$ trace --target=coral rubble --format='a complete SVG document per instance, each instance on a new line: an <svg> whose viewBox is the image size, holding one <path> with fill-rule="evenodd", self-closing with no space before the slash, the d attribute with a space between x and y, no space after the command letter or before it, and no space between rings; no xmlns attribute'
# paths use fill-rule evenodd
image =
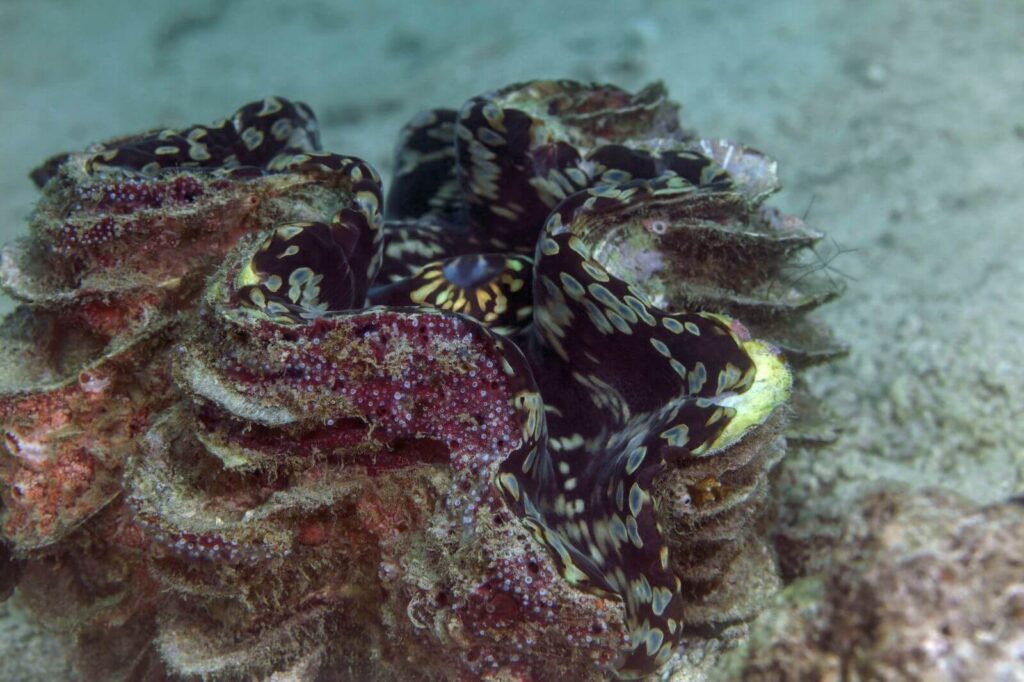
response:
<svg viewBox="0 0 1024 682"><path fill-rule="evenodd" d="M1024 506L1010 502L981 508L953 493L939 490L914 491L894 486L870 492L859 500L832 546L816 550L829 556L826 569L791 583L755 623L749 643L730 656L729 679L770 680L830 679L919 680L1018 680L1024 668L1024 558Z"/></svg>
<svg viewBox="0 0 1024 682"><path fill-rule="evenodd" d="M679 642L694 628L706 633L752 618L779 582L763 524L771 469L814 416L789 398L801 390L790 369L828 359L841 350L806 314L834 293L809 278L787 276L821 235L762 204L777 187L774 162L753 149L687 132L660 84L632 94L611 86L535 80L476 97L459 109L425 112L405 127L398 150L396 179L385 201L377 172L359 159L322 152L314 116L305 105L268 97L213 125L144 133L53 158L32 175L43 191L30 236L0 253L0 284L24 303L0 328L9 354L0 374L3 532L18 561L19 592L44 623L73 637L79 670L91 679L391 679L640 679L681 665Z"/></svg>

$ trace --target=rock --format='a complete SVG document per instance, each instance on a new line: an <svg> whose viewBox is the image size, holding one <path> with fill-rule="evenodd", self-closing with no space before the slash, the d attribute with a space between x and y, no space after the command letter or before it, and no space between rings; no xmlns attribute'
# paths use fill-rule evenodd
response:
<svg viewBox="0 0 1024 682"><path fill-rule="evenodd" d="M951 492L932 490L916 492L894 487L866 494L848 520L823 572L793 581L752 626L749 641L724 661L717 672L733 680L1024 680L1024 509L1011 502L981 508Z"/></svg>

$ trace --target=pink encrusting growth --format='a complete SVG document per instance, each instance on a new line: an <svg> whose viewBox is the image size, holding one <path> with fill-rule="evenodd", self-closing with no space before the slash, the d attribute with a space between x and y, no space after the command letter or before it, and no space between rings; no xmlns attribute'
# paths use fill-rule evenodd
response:
<svg viewBox="0 0 1024 682"><path fill-rule="evenodd" d="M206 191L203 184L193 176L175 176L164 180L154 180L134 178L119 179L115 176L98 185L77 188L76 196L81 203L81 208L96 211L109 211L115 214L129 213L141 209L172 208L176 205L193 202Z"/></svg>
<svg viewBox="0 0 1024 682"><path fill-rule="evenodd" d="M0 479L5 485L0 490L4 504L3 533L10 540L27 547L48 545L68 534L120 494L120 473L123 459L133 448L134 440L147 430L150 418L169 404L172 394L165 357L154 353L152 340L143 337L113 358L94 362L62 380L46 382L32 393L0 396L0 411L6 456L0 459ZM21 368L26 375L38 370L37 365ZM59 349L62 335L59 330L52 341Z"/></svg>
<svg viewBox="0 0 1024 682"><path fill-rule="evenodd" d="M464 464L461 454L489 451L496 455L511 450L518 437L509 403L509 377L502 369L502 357L473 347L480 338L480 330L455 317L394 312L389 310L324 321L310 329L290 330L286 340L281 333L259 329L259 342L266 344L267 351L256 358L246 357L246 349L235 348L218 363L218 369L248 398L298 406L320 417L327 434L336 420L358 418L363 424L370 423L386 438L410 437L439 439L452 451L453 465Z"/></svg>
<svg viewBox="0 0 1024 682"><path fill-rule="evenodd" d="M209 191L205 183L195 177L186 175L163 179L136 178L131 176L119 179L115 174L92 184L76 187L68 200L67 217L52 238L58 252L65 254L98 249L113 240L133 240L146 237L163 223L160 210L173 210L192 203Z"/></svg>

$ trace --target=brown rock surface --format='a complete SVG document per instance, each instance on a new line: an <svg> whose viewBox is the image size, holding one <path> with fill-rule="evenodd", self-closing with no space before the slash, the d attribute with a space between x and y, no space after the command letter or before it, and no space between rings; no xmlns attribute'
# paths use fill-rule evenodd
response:
<svg viewBox="0 0 1024 682"><path fill-rule="evenodd" d="M829 566L824 572L793 581L752 627L748 645L736 655L726 673L728 679L764 680L1024 680L1024 518L1024 506L1014 502L979 507L951 493L934 490L918 492L892 487L864 495L829 554Z"/></svg>

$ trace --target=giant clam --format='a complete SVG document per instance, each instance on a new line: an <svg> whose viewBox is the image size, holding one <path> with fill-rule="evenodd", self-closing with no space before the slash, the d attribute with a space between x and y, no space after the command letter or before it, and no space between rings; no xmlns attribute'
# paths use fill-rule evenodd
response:
<svg viewBox="0 0 1024 682"><path fill-rule="evenodd" d="M805 315L831 294L784 274L821 236L762 204L777 187L774 163L756 150L688 133L660 84L632 94L613 86L535 80L473 98L460 109L425 112L405 127L398 147L395 182L385 201L377 172L361 160L320 151L315 119L307 106L271 97L211 126L149 132L52 159L32 176L44 189L30 239L3 251L0 282L25 305L4 322L3 337L25 367L4 367L0 409L5 435L3 532L21 560L22 593L47 622L72 634L86 676L338 679L377 677L468 679L643 678L682 666L679 643L695 628L705 632L752 616L777 579L760 521L771 468L785 452L793 381L791 368L832 356L836 344ZM54 582L76 572L88 574L63 619L52 617ZM114 625L130 664L97 654L118 635L96 635Z"/></svg>

